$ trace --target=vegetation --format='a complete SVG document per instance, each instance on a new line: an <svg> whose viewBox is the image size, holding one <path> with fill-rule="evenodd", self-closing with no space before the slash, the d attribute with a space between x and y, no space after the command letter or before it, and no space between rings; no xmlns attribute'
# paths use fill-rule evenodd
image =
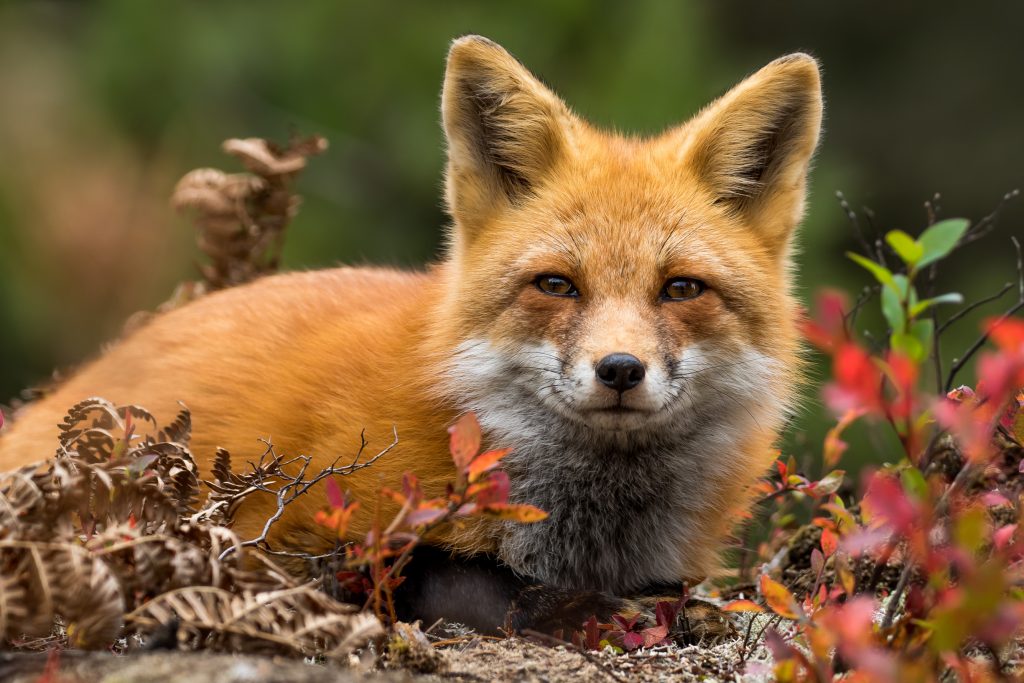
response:
<svg viewBox="0 0 1024 683"><path fill-rule="evenodd" d="M803 327L806 339L830 359L833 374L822 395L835 420L812 464L781 456L761 487L770 533L753 553L741 548L735 579L709 588L745 625L728 661L718 661L708 675L769 674L782 681L1002 680L1020 676L1018 636L1024 623L1024 542L1019 533L1024 479L1024 321L1014 316L1024 305L1024 265L1016 239L1017 279L992 296L965 305L961 294L937 291L938 269L952 253L991 232L999 210L973 225L962 219L938 220L930 210L930 224L917 238L895 229L849 256L875 279L852 305L840 292L823 292ZM449 428L455 479L442 497L426 498L414 473L406 473L400 490L381 490L400 510L387 524L378 522L362 542L348 543L348 522L360 503L344 496L343 478L370 466L390 449L311 472L309 457L280 455L269 442L263 454L239 471L226 451L215 453L212 479L201 483L189 445L190 415L185 407L172 424L161 427L144 408L91 399L69 409L53 459L0 477L0 640L17 649L165 647L341 659L370 645L385 664L429 671L439 666L433 649L473 639L472 633L431 640L416 627L397 622L392 595L416 546L438 528L487 516L528 524L545 518L543 510L508 503L509 480L499 465L507 450L480 452L480 430L472 414ZM274 270L285 230L299 203L289 183L325 142L315 137L279 147L261 140L227 141L225 150L241 158L251 173L231 175L206 169L188 174L177 187L175 204L193 210L201 248L211 257L202 281L184 285L164 308ZM563 638L601 672L618 677L608 661L586 651L635 653L676 646L688 591L677 600L658 603L651 623L641 615L619 615L609 624L591 618ZM323 483L326 496L313 522L329 528L339 539L334 553L317 557L279 551L267 544L268 534L287 506ZM947 368L942 361L943 334L973 311L1012 292L1018 297L1003 314L986 321L979 337ZM231 529L233 511L250 495L273 495L278 505L256 538L239 538ZM854 453L845 438L854 425L865 425L876 440L870 453ZM276 563L283 558L320 568L312 582L298 582ZM876 463L857 486L837 466L853 457ZM857 323L861 313L877 301L885 332ZM955 382L975 354L979 376L973 387ZM764 646L772 653L771 665L755 654ZM539 634L524 634L546 644L562 642ZM959 306L943 320L941 310Z"/></svg>

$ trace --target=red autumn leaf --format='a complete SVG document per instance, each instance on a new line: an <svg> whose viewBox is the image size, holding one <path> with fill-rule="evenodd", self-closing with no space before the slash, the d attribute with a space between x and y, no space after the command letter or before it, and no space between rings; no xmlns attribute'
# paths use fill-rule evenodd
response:
<svg viewBox="0 0 1024 683"><path fill-rule="evenodd" d="M613 614L611 618L615 625L624 631L631 631L634 627L640 616L640 614L638 613L629 617L621 614Z"/></svg>
<svg viewBox="0 0 1024 683"><path fill-rule="evenodd" d="M845 412L835 426L828 431L824 443L824 450L823 457L826 467L831 468L837 464L848 447L847 443L840 438L844 430L867 412L862 408L851 408Z"/></svg>
<svg viewBox="0 0 1024 683"><path fill-rule="evenodd" d="M946 398L956 403L969 402L974 403L977 399L977 395L973 389L965 385L962 385L946 393Z"/></svg>
<svg viewBox="0 0 1024 683"><path fill-rule="evenodd" d="M745 600L733 600L722 607L722 611L729 612L747 612L764 613L764 608L753 601L743 599Z"/></svg>
<svg viewBox="0 0 1024 683"><path fill-rule="evenodd" d="M776 465L779 472L780 480L784 482L788 479L788 469L786 464L780 459L776 460Z"/></svg>
<svg viewBox="0 0 1024 683"><path fill-rule="evenodd" d="M862 501L862 508L869 514L872 521L880 520L886 523L896 531L904 534L908 533L917 522L920 513L917 504L908 497L899 481L895 478L877 471L871 478Z"/></svg>
<svg viewBox="0 0 1024 683"><path fill-rule="evenodd" d="M820 575L824 568L825 558L822 552L818 548L813 548L811 554L811 564L812 574L816 577Z"/></svg>
<svg viewBox="0 0 1024 683"><path fill-rule="evenodd" d="M497 466L501 460L511 452L512 448L506 448L486 452L475 457L470 463L466 471L469 482L475 482L481 475Z"/></svg>
<svg viewBox="0 0 1024 683"><path fill-rule="evenodd" d="M329 506L333 509L345 507L346 503L345 496L338 482L337 477L329 477L325 483L326 495Z"/></svg>
<svg viewBox="0 0 1024 683"><path fill-rule="evenodd" d="M656 607L656 624L664 626L668 629L674 626L678 615L683 606L683 600L670 601L666 600L657 602Z"/></svg>
<svg viewBox="0 0 1024 683"><path fill-rule="evenodd" d="M491 472L487 478L469 486L466 492L466 497L481 505L486 505L500 503L507 503L510 490L510 481L507 473L501 470Z"/></svg>
<svg viewBox="0 0 1024 683"><path fill-rule="evenodd" d="M599 626L596 616L592 616L583 624L584 630L585 646L590 650L597 650L601 649L600 644L601 639Z"/></svg>
<svg viewBox="0 0 1024 683"><path fill-rule="evenodd" d="M896 391L896 395L889 403L889 413L894 417L905 419L913 413L915 392L918 376L918 364L900 353L893 352L886 355L886 374Z"/></svg>
<svg viewBox="0 0 1024 683"><path fill-rule="evenodd" d="M419 483L418 477L414 474L410 472L404 472L402 482L404 496L415 504L423 497L423 493Z"/></svg>
<svg viewBox="0 0 1024 683"><path fill-rule="evenodd" d="M993 537L993 544L997 550L1002 550L1008 546L1017 529L1017 524L1010 524L1001 527L994 532Z"/></svg>
<svg viewBox="0 0 1024 683"><path fill-rule="evenodd" d="M523 523L532 523L542 521L548 517L548 513L532 505L524 504L493 503L482 507L482 511L489 516L500 519L515 521Z"/></svg>
<svg viewBox="0 0 1024 683"><path fill-rule="evenodd" d="M643 640L642 647L651 647L659 644L668 637L669 628L664 624L644 629L641 633Z"/></svg>
<svg viewBox="0 0 1024 683"><path fill-rule="evenodd" d="M830 408L839 414L858 409L866 411L879 412L884 408L882 392L882 373L872 357L863 349L852 343L845 343L837 351L833 360L833 370L834 382L825 387L825 399Z"/></svg>
<svg viewBox="0 0 1024 683"><path fill-rule="evenodd" d="M797 651L790 645L786 641L780 633L773 628L769 628L764 637L764 643L766 648L770 651L775 662L781 662L796 657Z"/></svg>
<svg viewBox="0 0 1024 683"><path fill-rule="evenodd" d="M627 632L623 634L622 643L624 649L630 651L635 650L643 646L644 642L644 637L639 633L631 632Z"/></svg>
<svg viewBox="0 0 1024 683"><path fill-rule="evenodd" d="M814 345L825 351L830 351L842 344L846 340L845 321L845 312L848 308L846 298L843 293L833 290L825 290L818 294L816 301L816 317L812 320L808 320L805 316L801 322L801 330L804 337Z"/></svg>
<svg viewBox="0 0 1024 683"><path fill-rule="evenodd" d="M838 548L838 536L831 530L826 528L822 530L821 541L821 545L825 558L831 557L835 553Z"/></svg>
<svg viewBox="0 0 1024 683"><path fill-rule="evenodd" d="M387 487L382 487L379 492L380 496L382 497L391 499L399 505L405 505L408 499L405 495Z"/></svg>
<svg viewBox="0 0 1024 683"><path fill-rule="evenodd" d="M1019 354L1024 353L1024 319L1016 318L997 318L988 320L985 325L989 336L1002 351L1013 354Z"/></svg>
<svg viewBox="0 0 1024 683"><path fill-rule="evenodd" d="M452 425L448 429L450 436L450 452L458 471L463 472L480 450L481 442L481 433L478 421L474 413L470 412L463 415Z"/></svg>
<svg viewBox="0 0 1024 683"><path fill-rule="evenodd" d="M774 580L766 574L761 576L760 591L770 609L778 615L790 619L799 619L801 615L799 606L791 592L782 584Z"/></svg>
<svg viewBox="0 0 1024 683"><path fill-rule="evenodd" d="M447 512L446 507L435 507L431 505L424 504L415 510L411 511L406 518L408 525L412 527L416 527L425 526L435 522L442 518Z"/></svg>

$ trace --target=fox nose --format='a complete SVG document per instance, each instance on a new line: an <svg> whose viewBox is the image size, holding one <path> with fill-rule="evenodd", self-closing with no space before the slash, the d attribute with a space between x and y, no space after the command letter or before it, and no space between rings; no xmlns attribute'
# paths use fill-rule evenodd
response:
<svg viewBox="0 0 1024 683"><path fill-rule="evenodd" d="M634 388L643 381L645 374L645 367L638 358L630 354L624 353L614 353L606 356L598 362L595 369L598 379L607 386L621 393Z"/></svg>

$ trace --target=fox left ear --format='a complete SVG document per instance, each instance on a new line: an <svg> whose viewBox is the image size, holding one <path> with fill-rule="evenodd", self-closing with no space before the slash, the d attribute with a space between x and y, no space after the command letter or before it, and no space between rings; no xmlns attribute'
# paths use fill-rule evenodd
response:
<svg viewBox="0 0 1024 683"><path fill-rule="evenodd" d="M446 196L449 210L461 230L472 233L494 212L517 203L541 183L564 149L573 117L562 101L498 44L479 36L465 36L454 41L449 52L442 95L442 118L448 145L448 166L446 178Z"/></svg>
<svg viewBox="0 0 1024 683"><path fill-rule="evenodd" d="M740 214L777 254L784 252L790 236L803 215L808 170L820 133L823 105L818 63L809 55L798 53L777 59L749 77L703 111L681 131L685 136L683 156L688 166L716 197L715 201Z"/></svg>

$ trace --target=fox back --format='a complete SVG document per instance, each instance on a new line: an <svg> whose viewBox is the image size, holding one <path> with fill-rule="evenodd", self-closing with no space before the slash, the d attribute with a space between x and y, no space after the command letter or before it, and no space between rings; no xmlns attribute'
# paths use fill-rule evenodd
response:
<svg viewBox="0 0 1024 683"><path fill-rule="evenodd" d="M0 438L0 468L20 465L52 454L61 413L91 394L142 405L167 420L182 401L193 411L193 452L207 467L218 445L243 458L254 454L258 437L271 437L281 452L310 454L320 466L357 447L364 431L372 451L399 437L395 450L345 481L356 498L372 502L381 485L394 486L403 471L414 471L431 488L454 478L443 428L463 411L476 411L489 445L514 448L506 460L514 502L532 503L551 513L545 522L529 525L483 523L450 532L439 544L461 553L492 553L518 574L554 585L624 594L652 585L697 580L715 571L720 550L748 501L751 484L764 472L799 383L800 363L790 255L805 201L806 177L821 126L822 102L817 63L801 53L775 60L683 124L646 139L602 131L587 124L502 48L481 37L463 37L451 45L441 102L447 145L446 201L452 221L443 258L423 274L357 268L282 275L216 294L159 317L74 375L51 395L23 411ZM311 521L321 501L314 493L291 506L270 540L279 548L321 552L335 541ZM240 533L256 536L274 501L257 498L243 506L235 523ZM368 514L353 525L353 536L366 533Z"/></svg>

